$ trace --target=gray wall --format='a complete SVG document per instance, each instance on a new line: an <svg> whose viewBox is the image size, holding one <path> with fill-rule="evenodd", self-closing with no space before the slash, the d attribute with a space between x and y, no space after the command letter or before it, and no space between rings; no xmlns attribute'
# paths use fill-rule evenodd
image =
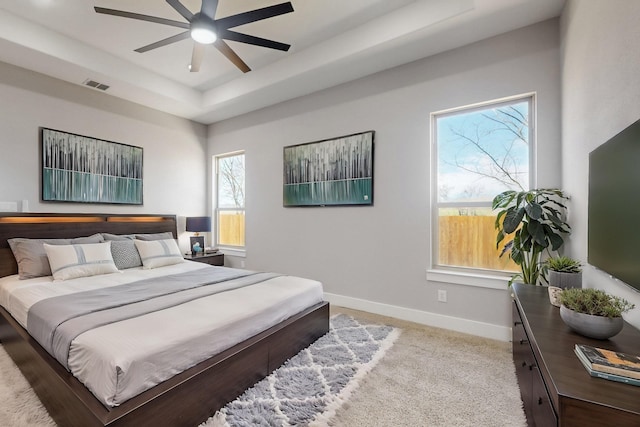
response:
<svg viewBox="0 0 640 427"><path fill-rule="evenodd" d="M561 26L563 58L562 83L563 106L562 110L563 130L563 186L572 196L571 224L574 230L568 246L573 257L587 261L588 153L640 118L640 28L638 24L640 15L640 2L633 0L595 0L585 1L569 0L562 17ZM587 286L600 288L634 302L638 307L625 318L637 327L640 327L640 293L596 270L588 265L583 275Z"/></svg>
<svg viewBox="0 0 640 427"><path fill-rule="evenodd" d="M246 268L276 271L319 279L335 303L502 339L508 339L511 310L508 291L445 283L428 282L424 274L429 267L431 246L429 193L430 167L430 112L535 91L538 97L538 186L558 186L560 182L560 71L558 19L538 24L259 111L212 125L209 130L209 154L213 155L242 149L246 150L247 238ZM368 130L375 130L374 207L282 208L282 150L284 146L329 138ZM448 303L437 303L437 289L448 290ZM469 285L477 282L476 278L468 277Z"/></svg>
<svg viewBox="0 0 640 427"><path fill-rule="evenodd" d="M123 213L156 213L177 214L184 231L184 215L201 215L208 212L206 175L208 160L206 154L206 126L182 119L109 96L95 90L67 83L4 63L0 63L0 180L0 202L21 202L27 200L29 210L36 212L100 212ZM144 206L133 206L40 202L39 127L45 127L142 147L144 151ZM182 236L181 245L188 247L187 238Z"/></svg>

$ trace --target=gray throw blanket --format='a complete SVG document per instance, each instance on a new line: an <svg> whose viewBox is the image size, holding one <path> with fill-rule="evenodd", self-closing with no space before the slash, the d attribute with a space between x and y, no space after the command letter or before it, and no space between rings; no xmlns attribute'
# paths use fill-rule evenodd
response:
<svg viewBox="0 0 640 427"><path fill-rule="evenodd" d="M68 355L72 340L82 333L101 326L171 307L202 297L262 282L279 275L271 273L259 273L230 268L216 269L205 268L189 272L141 280L136 282L45 299L34 304L28 312L27 325L28 332L53 356L68 370Z"/></svg>

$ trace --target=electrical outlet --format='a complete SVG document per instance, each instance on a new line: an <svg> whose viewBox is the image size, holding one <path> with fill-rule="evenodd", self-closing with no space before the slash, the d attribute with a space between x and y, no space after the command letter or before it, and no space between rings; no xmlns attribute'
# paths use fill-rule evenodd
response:
<svg viewBox="0 0 640 427"><path fill-rule="evenodd" d="M245 268L245 260L241 260L240 265L241 263L241 268Z"/></svg>
<svg viewBox="0 0 640 427"><path fill-rule="evenodd" d="M447 291L445 290L438 290L438 301L446 303L447 301Z"/></svg>

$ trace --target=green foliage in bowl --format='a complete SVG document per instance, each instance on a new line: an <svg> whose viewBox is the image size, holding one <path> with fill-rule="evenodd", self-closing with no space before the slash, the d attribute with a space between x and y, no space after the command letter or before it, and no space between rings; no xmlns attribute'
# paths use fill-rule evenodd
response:
<svg viewBox="0 0 640 427"><path fill-rule="evenodd" d="M636 306L630 303L626 300L616 296L612 296L601 290L588 288L569 288L562 291L559 295L559 302L567 308L576 312L598 316L614 318L623 316L621 315Z"/></svg>
<svg viewBox="0 0 640 427"><path fill-rule="evenodd" d="M582 268L581 262L572 258L565 256L560 256L558 257L553 257L546 260L546 267L550 270L558 272L571 273L577 273L581 272Z"/></svg>

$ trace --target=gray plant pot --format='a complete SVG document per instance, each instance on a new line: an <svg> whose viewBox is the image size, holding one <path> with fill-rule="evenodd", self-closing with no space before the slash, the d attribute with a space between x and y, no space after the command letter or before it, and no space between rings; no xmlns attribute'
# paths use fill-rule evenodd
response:
<svg viewBox="0 0 640 427"><path fill-rule="evenodd" d="M607 339L616 335L622 330L624 322L622 317L613 318L598 316L575 312L562 305L560 308L560 315L563 321L574 331L584 336L597 339Z"/></svg>
<svg viewBox="0 0 640 427"><path fill-rule="evenodd" d="M559 287L563 289L570 288L582 288L582 272L574 273L559 272L553 270L549 270L548 273L549 286Z"/></svg>

